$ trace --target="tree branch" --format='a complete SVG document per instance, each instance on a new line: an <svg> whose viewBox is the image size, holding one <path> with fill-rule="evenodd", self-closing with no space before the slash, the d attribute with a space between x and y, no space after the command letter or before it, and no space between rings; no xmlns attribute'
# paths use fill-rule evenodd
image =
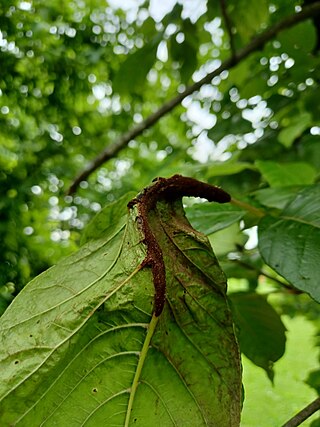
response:
<svg viewBox="0 0 320 427"><path fill-rule="evenodd" d="M97 169L108 160L112 158L120 151L128 145L128 143L160 120L164 116L171 111L182 102L185 98L201 88L205 84L209 84L214 77L219 75L222 71L231 69L252 53L260 49L269 41L281 31L307 19L311 18L320 13L320 1L317 2L303 8L301 12L297 13L286 18L276 24L263 32L255 38L246 46L233 54L216 69L197 82L189 86L182 92L164 104L156 111L140 123L124 134L117 140L105 148L75 179L68 190L68 194L74 194L81 181L86 179Z"/></svg>
<svg viewBox="0 0 320 427"><path fill-rule="evenodd" d="M232 30L232 23L227 11L227 9L226 0L220 0L220 4L222 15L223 16L227 32L229 37L229 41L231 53L232 56L235 56L236 52L235 48L233 35Z"/></svg>
<svg viewBox="0 0 320 427"><path fill-rule="evenodd" d="M320 397L317 397L313 402L308 405L297 414L285 423L282 427L296 427L300 425L308 418L320 409Z"/></svg>

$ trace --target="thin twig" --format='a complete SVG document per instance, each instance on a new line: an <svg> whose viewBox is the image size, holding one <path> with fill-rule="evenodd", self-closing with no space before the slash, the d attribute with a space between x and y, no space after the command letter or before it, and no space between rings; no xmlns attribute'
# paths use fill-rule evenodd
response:
<svg viewBox="0 0 320 427"><path fill-rule="evenodd" d="M289 293L298 295L304 293L279 279L269 274L262 270L261 269L260 274L268 279L273 281L286 289Z"/></svg>
<svg viewBox="0 0 320 427"><path fill-rule="evenodd" d="M302 292L297 289L294 288L290 285L286 283L278 278L273 276L262 270L257 269L257 268L252 265L241 260L234 260L235 263L247 269L248 270L256 272L258 276L263 276L273 281L282 287L284 287L288 292L296 294L301 294Z"/></svg>
<svg viewBox="0 0 320 427"><path fill-rule="evenodd" d="M261 218L267 214L262 210L255 207L247 203L234 198L232 198L230 202L231 204L247 211L258 218Z"/></svg>
<svg viewBox="0 0 320 427"><path fill-rule="evenodd" d="M293 417L285 423L282 427L296 427L300 425L308 418L320 409L320 396L313 401L313 402L308 405Z"/></svg>
<svg viewBox="0 0 320 427"><path fill-rule="evenodd" d="M230 49L231 51L232 56L235 56L236 52L234 43L234 39L232 31L232 23L227 11L227 7L226 2L225 0L220 0L220 3L222 15L223 16L226 28L229 38Z"/></svg>
<svg viewBox="0 0 320 427"><path fill-rule="evenodd" d="M216 69L197 82L191 85L178 95L162 105L160 108L140 123L124 134L117 140L105 148L74 180L69 189L67 194L74 194L81 181L85 180L97 169L104 163L115 156L120 151L127 146L129 142L141 134L147 129L153 125L182 102L185 98L201 88L205 84L209 84L214 77L219 75L223 71L230 69L247 57L253 52L261 48L269 41L281 31L320 13L320 1L319 1L303 8L301 12L297 13L286 18L276 24L263 32L254 39L246 46L227 59Z"/></svg>

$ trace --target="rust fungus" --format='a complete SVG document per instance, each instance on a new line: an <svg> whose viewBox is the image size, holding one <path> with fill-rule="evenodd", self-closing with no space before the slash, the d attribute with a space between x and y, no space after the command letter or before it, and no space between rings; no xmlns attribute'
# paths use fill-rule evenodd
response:
<svg viewBox="0 0 320 427"><path fill-rule="evenodd" d="M141 266L148 266L152 268L153 282L155 290L154 311L156 316L160 315L164 307L166 295L166 279L165 266L162 251L152 230L149 220L149 212L155 209L158 201L163 200L173 201L180 199L184 196L204 198L211 202L226 203L231 201L230 195L220 188L191 178L179 175L175 175L167 179L159 177L154 180L152 185L146 188L135 198L128 203L129 210L136 205L138 212L137 222L141 228L144 235L144 242L147 248L147 254Z"/></svg>

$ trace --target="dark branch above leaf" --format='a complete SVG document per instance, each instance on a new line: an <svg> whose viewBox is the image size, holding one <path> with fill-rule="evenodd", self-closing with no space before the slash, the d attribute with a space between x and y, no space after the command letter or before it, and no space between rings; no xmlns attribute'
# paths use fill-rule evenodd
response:
<svg viewBox="0 0 320 427"><path fill-rule="evenodd" d="M289 16L263 32L251 41L248 45L236 52L235 52L216 69L197 82L190 86L173 98L165 103L156 111L140 123L124 134L117 140L105 148L75 179L68 190L68 194L73 194L77 189L80 183L85 180L104 163L118 154L121 150L127 146L129 142L141 134L160 120L164 116L171 111L182 102L185 98L201 88L205 84L210 83L212 79L223 71L230 69L235 66L252 53L260 49L269 41L280 32L316 15L320 14L320 1L305 7L299 12L293 15Z"/></svg>

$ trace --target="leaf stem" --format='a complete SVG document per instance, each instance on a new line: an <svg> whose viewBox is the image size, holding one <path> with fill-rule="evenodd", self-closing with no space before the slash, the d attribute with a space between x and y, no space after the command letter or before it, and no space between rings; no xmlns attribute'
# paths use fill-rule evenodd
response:
<svg viewBox="0 0 320 427"><path fill-rule="evenodd" d="M281 280L280 279L269 274L263 270L258 269L252 265L247 263L240 260L235 260L234 262L239 265L251 271L252 271L256 272L260 277L260 275L265 277L273 281L282 287L284 287L288 292L296 294L301 294L302 292L289 284Z"/></svg>
<svg viewBox="0 0 320 427"><path fill-rule="evenodd" d="M159 318L153 313L151 321L149 325L147 334L141 351L138 363L133 381L131 388L130 396L129 400L124 427L129 427L129 424L133 405L135 396L139 383L139 381L144 364L146 358L150 343L152 338Z"/></svg>
<svg viewBox="0 0 320 427"><path fill-rule="evenodd" d="M299 412L293 417L285 423L282 427L296 427L300 425L308 418L320 409L320 397L318 397Z"/></svg>
<svg viewBox="0 0 320 427"><path fill-rule="evenodd" d="M232 198L230 202L230 203L243 209L246 210L255 216L260 218L266 215L265 212L247 203L234 198Z"/></svg>

